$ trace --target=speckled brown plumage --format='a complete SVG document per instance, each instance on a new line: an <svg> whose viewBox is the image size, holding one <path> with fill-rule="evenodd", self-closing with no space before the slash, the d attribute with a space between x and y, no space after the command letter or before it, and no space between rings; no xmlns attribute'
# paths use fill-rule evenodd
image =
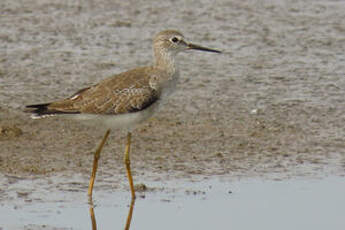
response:
<svg viewBox="0 0 345 230"><path fill-rule="evenodd" d="M97 84L81 90L69 98L51 103L46 106L47 110L46 112L53 111L57 113L80 113L97 114L112 115L121 114L140 111L146 108L155 102L159 98L158 91L150 86L150 74L152 71L152 67L144 67L128 71L104 80Z"/></svg>

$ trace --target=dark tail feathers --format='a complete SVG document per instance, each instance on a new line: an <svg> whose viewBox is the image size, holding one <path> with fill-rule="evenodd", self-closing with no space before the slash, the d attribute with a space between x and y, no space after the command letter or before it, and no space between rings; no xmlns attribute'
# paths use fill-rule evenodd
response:
<svg viewBox="0 0 345 230"><path fill-rule="evenodd" d="M25 112L32 113L34 116L39 117L46 115L52 115L58 113L58 111L52 110L47 107L51 104L50 103L46 103L44 104L39 104L31 105L27 105L26 108Z"/></svg>
<svg viewBox="0 0 345 230"><path fill-rule="evenodd" d="M51 116L59 114L75 114L80 112L66 112L53 109L47 107L52 103L46 103L44 104L39 104L31 105L27 105L26 108L25 112L32 113L32 118L40 118L48 116Z"/></svg>

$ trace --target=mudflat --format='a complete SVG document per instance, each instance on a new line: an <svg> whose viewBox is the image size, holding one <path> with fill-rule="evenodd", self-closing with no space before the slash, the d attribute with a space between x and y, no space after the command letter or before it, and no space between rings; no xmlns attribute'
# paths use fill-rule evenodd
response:
<svg viewBox="0 0 345 230"><path fill-rule="evenodd" d="M86 126L74 121L56 117L34 120L23 111L26 104L43 103L70 96L81 88L94 84L105 78L137 66L149 65L152 60L151 40L154 34L164 29L177 29L193 42L222 50L224 54L216 55L196 51L179 55L181 77L177 91L170 99L169 103L159 113L133 132L132 167L135 181L176 179L197 176L207 177L217 175L232 177L267 177L280 179L289 177L345 174L345 24L345 4L341 1L261 1L257 3L250 1L166 1L153 5L153 1L110 1L106 0L82 2L44 0L20 1L3 0L0 4L1 11L0 20L0 173L9 176L23 177L32 176L38 177L59 174L68 177L77 173L85 175L86 181L90 174L94 151L105 132L103 128ZM101 156L98 180L114 179L126 184L123 158L125 132L113 130Z"/></svg>

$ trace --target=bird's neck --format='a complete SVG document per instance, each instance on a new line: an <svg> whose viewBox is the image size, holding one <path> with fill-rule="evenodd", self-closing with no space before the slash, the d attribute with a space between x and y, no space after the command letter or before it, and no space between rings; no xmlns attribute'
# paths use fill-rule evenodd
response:
<svg viewBox="0 0 345 230"><path fill-rule="evenodd" d="M155 58L155 68L156 68L167 73L168 75L173 76L177 70L176 66L175 65L175 58L176 54L175 53L167 52L161 49L156 49L154 50Z"/></svg>

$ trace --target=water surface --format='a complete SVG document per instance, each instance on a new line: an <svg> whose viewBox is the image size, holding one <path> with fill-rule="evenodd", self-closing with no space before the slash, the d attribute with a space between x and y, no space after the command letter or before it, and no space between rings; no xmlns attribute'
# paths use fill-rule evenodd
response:
<svg viewBox="0 0 345 230"><path fill-rule="evenodd" d="M322 179L293 179L281 181L272 181L251 179L228 182L223 180L216 179L198 182L177 181L166 183L164 191L149 191L140 194L135 204L131 229L254 229L311 229L315 230L322 229L343 230L345 226L345 181L343 177L330 177ZM1 227L8 230L21 229L85 229L92 229L88 202L85 192L66 192L41 193L41 201L30 200L30 197L23 198L19 197L15 200L10 200L5 204L1 204L0 209ZM123 229L125 224L129 208L129 193L125 192L96 191L94 195L94 211L98 229ZM159 183L153 181L151 185L159 185Z"/></svg>

